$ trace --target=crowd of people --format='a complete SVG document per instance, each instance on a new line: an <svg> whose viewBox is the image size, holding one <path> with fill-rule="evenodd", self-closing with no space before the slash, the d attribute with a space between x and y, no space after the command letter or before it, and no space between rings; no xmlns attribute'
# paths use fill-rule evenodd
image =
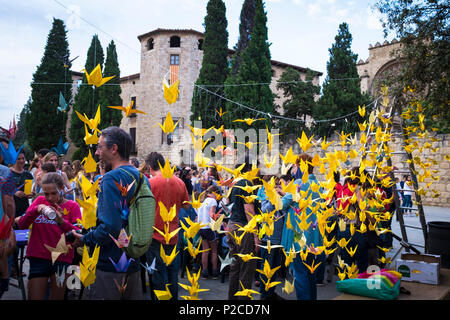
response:
<svg viewBox="0 0 450 320"><path fill-rule="evenodd" d="M90 255L96 246L100 248L94 282L83 290L83 299L142 299L143 295L139 270L156 262L150 276L153 290L169 290L171 299L178 299L179 278L184 276L187 268L191 273L201 271L202 279L218 280L225 273L228 277L228 299L249 299L238 294L243 289L257 288L263 300L282 299L270 283L293 278L296 297L300 300L317 300L317 286L331 279L335 274L338 256L349 266L355 265L361 273L373 264L383 266L379 259L384 256L384 249L393 246L390 232L379 234L367 227L367 232L356 232L375 222L370 212L390 212L390 219L381 222L383 228L389 228L395 208L395 201L386 201L384 207L373 207L366 211L366 219L361 219L358 213L353 220L339 213L345 210L357 211L372 198L381 194L383 199L392 199L392 187L387 188L376 178L373 185L361 177L367 173L357 167L349 169L343 178L336 171L333 197L327 199L321 198L322 188L316 177L311 155L305 153L298 155L296 164L281 175L256 175L250 178L221 176L217 165L211 164L206 169L193 165L177 166L172 177L164 178L161 171L167 161L159 152L150 152L142 163L136 158L130 158L132 140L128 133L117 127L110 127L102 130L95 152L98 162L98 171L86 174L80 161L62 161L59 155L47 149L39 150L29 163L21 151L14 165L0 167L2 202L0 213L6 223L13 218L11 229L31 229L26 252L30 267L28 271L28 299L65 299L68 287L58 285L57 274L72 264L79 264L81 259L78 248L89 248ZM130 259L126 272L117 269L111 261L119 261L124 251L114 243L127 222L118 203L130 203L141 172L157 203L162 203L167 208L175 207L176 215L168 224L169 233L181 228L168 242L160 232L155 232L147 253L139 259ZM85 231L78 222L83 214L77 199L84 200L80 184L82 175L93 183L100 179L96 216L97 225ZM10 232L6 241L0 240L0 297L8 288L8 279L15 274L13 259L17 259L17 251L14 246L14 232ZM327 225L340 224L342 219L345 224L328 231L325 237L317 226L317 211L311 206L306 208L306 221L300 220L301 200L309 198L319 203L325 203L324 208L332 208L333 214L328 218ZM271 231L261 232L268 225L265 221L249 227L259 213L273 213ZM183 228L190 222L199 222L202 226L191 242ZM281 202L279 206L273 204L263 182L274 184ZM56 256L51 249L67 243L62 238L70 234L73 239L65 252ZM160 214L160 205L156 205L154 227L163 231L166 225ZM246 161L235 165L243 175L255 168ZM193 258L185 248L191 246L198 248L201 241L201 252ZM171 255L174 251L179 252L168 266L163 260L161 255ZM336 244L343 239L348 248L357 248L356 252L348 252ZM118 183L131 186L127 194L122 194L117 187ZM318 250L333 239L337 239L329 251ZM285 188L292 182L301 199ZM26 180L32 180L31 192L25 193ZM404 207L408 207L408 192L403 191ZM303 259L300 254L290 255L291 250L297 253L313 252ZM274 272L269 276L264 270L266 262ZM303 223L311 225L303 233L298 227ZM300 167L301 160L309 165L303 173ZM222 266L227 256L232 259L228 267ZM2 135L0 140L7 146L8 136ZM217 229L212 226L219 218L223 219ZM48 216L48 208L54 209L55 217ZM126 273L126 286L118 286L124 279Z"/></svg>

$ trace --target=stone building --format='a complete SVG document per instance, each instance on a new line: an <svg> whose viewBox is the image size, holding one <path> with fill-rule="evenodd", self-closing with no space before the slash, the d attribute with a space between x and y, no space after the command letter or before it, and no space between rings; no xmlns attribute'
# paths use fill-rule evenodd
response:
<svg viewBox="0 0 450 320"><path fill-rule="evenodd" d="M358 73L361 78L361 90L366 93L369 93L373 96L379 96L380 88L383 80L388 78L391 75L396 73L400 65L399 56L399 52L401 48L400 42L394 38L391 42L385 41L381 44L377 42L374 46L369 45L369 56L366 61L360 60L357 64L357 69Z"/></svg>
<svg viewBox="0 0 450 320"><path fill-rule="evenodd" d="M182 133L190 124L191 104L194 86L201 67L203 55L202 47L204 34L198 31L190 29L157 29L137 37L141 44L141 60L140 73L121 77L121 84L123 105L128 105L132 99L136 108L147 113L147 115L139 114L122 119L121 127L130 133L135 142L133 153L142 160L150 151L157 151L161 153L173 163L180 164L183 159L194 159L193 151L189 156L183 153L191 149L192 140L190 136ZM302 67L272 60L272 67L273 77L270 87L279 97L274 101L277 105L281 105L283 101L282 93L276 90L276 82L286 68L290 67L299 71L305 78L307 69ZM165 78L169 83L179 79L179 96L176 102L170 105L164 100L162 82ZM180 121L176 129L168 138L157 124L163 122L169 110L174 121ZM319 86L319 77L323 74L317 71L313 83ZM233 55L233 50L229 50L229 56Z"/></svg>

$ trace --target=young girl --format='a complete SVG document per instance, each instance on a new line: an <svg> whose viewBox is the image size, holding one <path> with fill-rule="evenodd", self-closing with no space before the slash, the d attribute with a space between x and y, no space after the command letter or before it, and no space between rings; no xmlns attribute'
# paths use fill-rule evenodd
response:
<svg viewBox="0 0 450 320"><path fill-rule="evenodd" d="M200 196L202 204L198 211L198 222L207 226L202 227L199 232L202 239L202 250L209 250L202 253L202 278L207 280L208 274L209 253L211 250L211 259L213 271L212 270L213 279L218 279L217 258L217 252L218 238L217 233L210 228L208 224L213 221L212 216L216 213L217 201L215 193L219 192L218 186L212 185Z"/></svg>
<svg viewBox="0 0 450 320"><path fill-rule="evenodd" d="M67 253L61 253L53 265L52 260L51 253L44 244L50 247L55 248L60 240L62 235L76 228L73 225L81 216L80 208L76 202L65 199L63 195L64 185L62 177L57 173L47 173L42 178L41 184L44 195L36 198L23 216L16 218L16 223L20 229L28 229L32 224L32 231L29 238L26 255L29 260L30 266L28 286L28 296L30 300L44 300L46 293L48 281L50 277L50 300L63 300L65 291L65 280L63 286L58 286L56 282L55 272L61 274L64 267L68 267L72 262L74 255L74 251L71 247ZM44 210L48 207L53 208L56 213L56 217L52 220L44 214Z"/></svg>

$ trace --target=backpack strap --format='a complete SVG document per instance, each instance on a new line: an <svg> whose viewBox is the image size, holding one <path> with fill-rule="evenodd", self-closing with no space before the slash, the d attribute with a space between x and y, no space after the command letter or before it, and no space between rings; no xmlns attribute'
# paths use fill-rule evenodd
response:
<svg viewBox="0 0 450 320"><path fill-rule="evenodd" d="M143 181L143 177L141 172L138 184L135 190L134 194L131 200L130 201L129 205L130 205L134 202L137 195L140 190ZM129 172L126 170L122 168L120 168L121 170L125 172L132 177L134 181L136 181L135 177Z"/></svg>

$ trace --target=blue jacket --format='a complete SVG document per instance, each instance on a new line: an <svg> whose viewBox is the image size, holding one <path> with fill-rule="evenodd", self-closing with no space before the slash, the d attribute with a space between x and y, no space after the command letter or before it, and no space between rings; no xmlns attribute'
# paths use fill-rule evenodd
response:
<svg viewBox="0 0 450 320"><path fill-rule="evenodd" d="M128 221L123 219L121 207L124 202L125 198L121 195L120 191L114 182L120 183L124 186L131 184L134 180L128 173L121 170L124 169L133 175L136 181L131 188L126 197L127 204L131 201L137 186L139 179L139 172L133 165L126 165L115 169L105 174L102 179L98 196L97 211L97 226L90 229L88 233L82 237L82 242L90 248L91 255L95 246L99 244L100 248L99 258L97 266L98 269L107 272L117 272L109 257L117 264L124 251L116 246L110 235L117 239L121 229L127 227ZM139 261L132 261L127 272L137 272L140 268ZM145 182L149 183L144 175Z"/></svg>

